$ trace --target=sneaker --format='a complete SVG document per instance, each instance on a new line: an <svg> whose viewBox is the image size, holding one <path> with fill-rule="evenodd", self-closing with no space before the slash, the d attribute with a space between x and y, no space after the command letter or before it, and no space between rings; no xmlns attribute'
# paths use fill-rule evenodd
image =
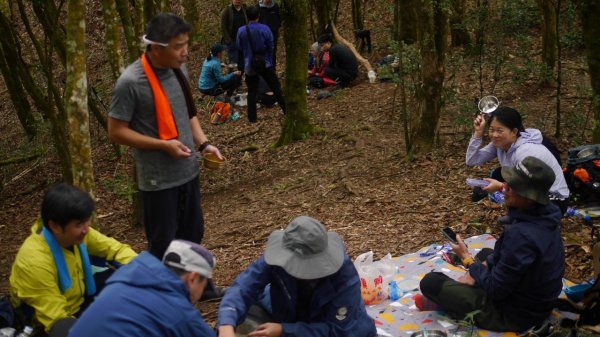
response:
<svg viewBox="0 0 600 337"><path fill-rule="evenodd" d="M472 202L477 202L487 197L488 196L488 192L484 191L481 187L474 187L473 190L471 198Z"/></svg>
<svg viewBox="0 0 600 337"><path fill-rule="evenodd" d="M228 288L229 287L219 287L215 285L216 286L210 287L206 287L206 288L203 293L201 298L200 301L207 301L222 298L225 294Z"/></svg>
<svg viewBox="0 0 600 337"><path fill-rule="evenodd" d="M502 215L504 216L500 216L497 220L497 224L503 226L511 225L513 220L510 216L506 215Z"/></svg>

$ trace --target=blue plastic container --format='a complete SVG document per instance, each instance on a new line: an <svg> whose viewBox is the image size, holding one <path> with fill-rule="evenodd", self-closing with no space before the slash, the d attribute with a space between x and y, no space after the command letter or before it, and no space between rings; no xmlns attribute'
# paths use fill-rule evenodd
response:
<svg viewBox="0 0 600 337"><path fill-rule="evenodd" d="M576 303L582 301L586 290L592 287L593 283L582 283L565 288L564 292L568 299Z"/></svg>

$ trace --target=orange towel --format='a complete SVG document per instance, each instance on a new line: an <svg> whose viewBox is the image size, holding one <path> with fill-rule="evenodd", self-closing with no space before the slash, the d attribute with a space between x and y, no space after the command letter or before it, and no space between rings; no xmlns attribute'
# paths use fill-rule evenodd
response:
<svg viewBox="0 0 600 337"><path fill-rule="evenodd" d="M158 131L159 138L165 140L174 139L178 138L178 133L170 103L167 96L150 63L145 54L142 54L141 59L144 71L149 82L153 94L155 106Z"/></svg>

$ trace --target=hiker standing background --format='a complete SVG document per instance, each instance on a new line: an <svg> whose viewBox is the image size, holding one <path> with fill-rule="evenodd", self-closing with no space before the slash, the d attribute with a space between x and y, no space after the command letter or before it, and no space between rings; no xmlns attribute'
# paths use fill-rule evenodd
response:
<svg viewBox="0 0 600 337"><path fill-rule="evenodd" d="M273 46L272 63L274 68L276 68L277 62L276 62L279 31L281 24L281 16L279 7L275 0L260 0L258 4L259 8L259 22L268 26L273 34Z"/></svg>
<svg viewBox="0 0 600 337"><path fill-rule="evenodd" d="M239 51L236 42L236 35L239 27L242 27L248 23L246 12L246 4L244 4L242 0L232 0L230 5L227 6L221 13L221 23L222 43L227 46L228 62L230 64L238 63L238 69L243 70L243 66L239 65L240 62L239 57Z"/></svg>
<svg viewBox="0 0 600 337"><path fill-rule="evenodd" d="M237 35L237 46L242 51L243 57L243 68L245 72L245 77L248 90L248 121L254 124L257 120L256 105L259 82L259 75L263 77L265 81L273 92L276 100L283 112L285 113L285 104L279 81L277 77L272 63L273 47L273 35L269 27L263 24L259 23L259 9L255 6L249 6L246 12L249 20L249 24L239 28ZM256 69L256 64L254 58L254 54L262 55L262 69Z"/></svg>
<svg viewBox="0 0 600 337"><path fill-rule="evenodd" d="M160 259L171 241L178 238L200 243L204 234L204 226L199 181L199 163L194 148L203 154L213 153L222 158L218 149L210 144L198 121L185 66L187 59L190 26L179 17L170 13L160 13L149 21L144 39L147 48L142 57L127 67L118 80L115 87L109 116L108 133L113 142L134 147L139 191L142 198L145 229L150 253Z"/></svg>

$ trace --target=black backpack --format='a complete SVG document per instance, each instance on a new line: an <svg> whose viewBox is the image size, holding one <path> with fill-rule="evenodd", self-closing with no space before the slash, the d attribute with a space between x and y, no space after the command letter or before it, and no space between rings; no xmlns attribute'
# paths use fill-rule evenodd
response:
<svg viewBox="0 0 600 337"><path fill-rule="evenodd" d="M590 145L585 145L569 149L568 152L568 160L566 169L564 173L571 195L570 200L572 204L581 205L587 205L600 202L600 144L594 144Z"/></svg>

